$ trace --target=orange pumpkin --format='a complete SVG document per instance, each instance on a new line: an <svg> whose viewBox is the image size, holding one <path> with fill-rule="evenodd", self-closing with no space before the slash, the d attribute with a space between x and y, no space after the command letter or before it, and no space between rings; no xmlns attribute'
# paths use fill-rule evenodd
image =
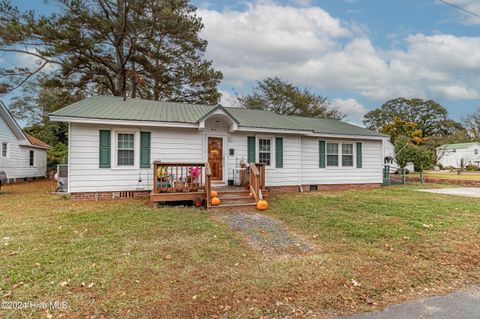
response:
<svg viewBox="0 0 480 319"><path fill-rule="evenodd" d="M214 198L212 197L217 197L218 196L218 192L216 191L211 191L211 197Z"/></svg>
<svg viewBox="0 0 480 319"><path fill-rule="evenodd" d="M257 210L264 211L268 209L268 202L264 200L259 200L261 201L258 201L256 206Z"/></svg>
<svg viewBox="0 0 480 319"><path fill-rule="evenodd" d="M213 197L211 200L211 204L214 206L216 206L220 205L221 202L219 198L217 197Z"/></svg>

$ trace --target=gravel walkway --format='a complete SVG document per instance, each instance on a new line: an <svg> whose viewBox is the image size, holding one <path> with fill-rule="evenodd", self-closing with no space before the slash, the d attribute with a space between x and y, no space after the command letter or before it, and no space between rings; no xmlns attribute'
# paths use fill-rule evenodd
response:
<svg viewBox="0 0 480 319"><path fill-rule="evenodd" d="M254 248L258 249L265 253L274 254L301 254L309 251L312 247L302 240L287 230L284 226L274 219L259 213L232 213L220 216L229 226L243 234Z"/></svg>

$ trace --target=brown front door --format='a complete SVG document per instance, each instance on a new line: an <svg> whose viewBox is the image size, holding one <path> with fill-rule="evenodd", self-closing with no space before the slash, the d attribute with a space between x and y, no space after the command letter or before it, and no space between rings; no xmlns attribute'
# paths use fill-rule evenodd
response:
<svg viewBox="0 0 480 319"><path fill-rule="evenodd" d="M212 176L212 180L222 180L223 175L222 172L223 145L223 139L216 137L208 137L208 161L210 165Z"/></svg>

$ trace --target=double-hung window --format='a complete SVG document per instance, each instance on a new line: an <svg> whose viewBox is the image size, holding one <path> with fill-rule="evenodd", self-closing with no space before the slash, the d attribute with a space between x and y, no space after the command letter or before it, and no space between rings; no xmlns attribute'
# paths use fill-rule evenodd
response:
<svg viewBox="0 0 480 319"><path fill-rule="evenodd" d="M265 164L266 166L270 166L271 164L271 149L272 151L271 139L267 138L259 138L259 162Z"/></svg>
<svg viewBox="0 0 480 319"><path fill-rule="evenodd" d="M134 142L135 138L135 134L131 133L118 133L117 138L117 166L134 166L135 160L135 147Z"/></svg>
<svg viewBox="0 0 480 319"><path fill-rule="evenodd" d="M7 143L3 142L2 145L2 157L7 157Z"/></svg>
<svg viewBox="0 0 480 319"><path fill-rule="evenodd" d="M353 167L353 144L342 144L342 166L347 167Z"/></svg>
<svg viewBox="0 0 480 319"><path fill-rule="evenodd" d="M327 143L327 166L339 166L339 144L337 143Z"/></svg>

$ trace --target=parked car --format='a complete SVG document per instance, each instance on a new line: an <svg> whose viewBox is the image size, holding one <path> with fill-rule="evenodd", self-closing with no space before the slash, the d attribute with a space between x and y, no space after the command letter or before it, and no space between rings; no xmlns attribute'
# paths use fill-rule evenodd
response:
<svg viewBox="0 0 480 319"><path fill-rule="evenodd" d="M0 188L1 190L1 186L7 183L7 176L5 172L4 171L0 171Z"/></svg>

